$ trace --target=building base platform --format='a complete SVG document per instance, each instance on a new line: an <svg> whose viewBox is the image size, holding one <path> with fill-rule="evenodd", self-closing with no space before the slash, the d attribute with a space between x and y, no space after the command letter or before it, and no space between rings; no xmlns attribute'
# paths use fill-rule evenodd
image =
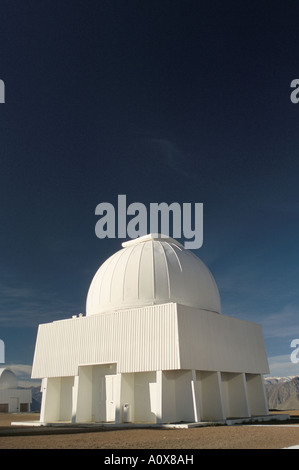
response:
<svg viewBox="0 0 299 470"><path fill-rule="evenodd" d="M272 415L267 415L239 418L231 418L219 421L205 421L189 423L179 422L181 423L115 423L113 422L109 423L105 422L101 423L92 422L84 423L72 423L68 421L52 422L31 421L15 422L11 422L11 426L38 427L69 428L68 430L82 428L96 429L111 428L119 429L142 428L178 429L184 429L197 427L216 426L225 426L251 424L273 422L278 422L290 420L290 414L270 414Z"/></svg>

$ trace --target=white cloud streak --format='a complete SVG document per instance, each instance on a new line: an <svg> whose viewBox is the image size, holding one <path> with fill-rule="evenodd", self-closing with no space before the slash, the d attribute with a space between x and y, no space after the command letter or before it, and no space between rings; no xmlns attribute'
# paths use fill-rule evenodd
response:
<svg viewBox="0 0 299 470"><path fill-rule="evenodd" d="M280 377L292 376L299 375L299 363L295 364L291 361L290 355L292 350L290 348L290 354L277 356L273 356L268 358L270 372L269 376Z"/></svg>
<svg viewBox="0 0 299 470"><path fill-rule="evenodd" d="M31 365L19 364L7 364L2 367L6 367L14 372L17 377L18 381L18 386L21 387L28 387L39 386L41 382L40 380L32 380L31 377L32 366Z"/></svg>
<svg viewBox="0 0 299 470"><path fill-rule="evenodd" d="M31 327L35 327L40 323L61 319L73 315L71 314L80 313L75 310L75 305L61 301L53 292L45 292L32 288L12 287L0 282L0 296L1 300L0 313L0 327L23 327L27 326Z"/></svg>

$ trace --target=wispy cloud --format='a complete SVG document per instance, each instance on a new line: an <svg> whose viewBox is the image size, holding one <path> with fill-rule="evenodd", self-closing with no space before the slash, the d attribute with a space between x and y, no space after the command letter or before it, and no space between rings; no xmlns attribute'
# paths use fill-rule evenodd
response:
<svg viewBox="0 0 299 470"><path fill-rule="evenodd" d="M0 313L0 326L6 327L13 326L36 326L41 323L70 316L74 313L80 313L75 311L75 307L72 303L68 303L59 299L55 293L51 292L46 292L30 287L13 287L0 281L0 296L1 300Z"/></svg>
<svg viewBox="0 0 299 470"><path fill-rule="evenodd" d="M139 139L143 146L143 150L146 154L147 157L154 161L158 161L160 165L164 166L179 175L192 180L198 179L195 173L190 166L194 165L194 160L186 151L182 149L175 143L165 138L159 138L152 136L142 137Z"/></svg>
<svg viewBox="0 0 299 470"><path fill-rule="evenodd" d="M270 372L269 376L276 376L280 377L289 376L299 375L299 362L298 364L294 364L291 360L290 356L291 352L291 349L289 355L282 355L269 357L268 360Z"/></svg>
<svg viewBox="0 0 299 470"><path fill-rule="evenodd" d="M3 367L6 367L10 369L14 372L17 377L18 381L18 386L21 387L26 387L39 386L41 382L40 380L32 380L31 377L32 366L31 365L19 364L8 364Z"/></svg>
<svg viewBox="0 0 299 470"><path fill-rule="evenodd" d="M277 291L277 284L280 279L272 271L266 272L263 260L245 258L242 260L238 259L238 262L234 264L233 261L217 278L219 288L224 292L232 292L236 294L249 294L257 298L273 298L273 293L276 297L279 295L285 298L289 295L293 295L293 290L283 291Z"/></svg>
<svg viewBox="0 0 299 470"><path fill-rule="evenodd" d="M152 147L156 155L158 154L161 159L162 156L162 161L173 171L179 174L188 178L194 179L195 177L194 173L188 170L188 166L186 160L188 160L187 156L179 149L177 145L170 141L166 139L158 138L151 138L148 142Z"/></svg>
<svg viewBox="0 0 299 470"><path fill-rule="evenodd" d="M282 313L290 315L298 302L299 298L297 284L294 279L296 275L292 273L287 277L282 275L281 266L269 261L262 249L256 251L253 256L251 253L238 254L235 259L231 259L229 265L221 266L221 260L217 260L216 264L217 272L217 283L221 293L225 296L233 296L241 301L247 301L249 306L252 301L259 302L262 309L267 306L270 312L272 308L273 314L278 309L286 308Z"/></svg>
<svg viewBox="0 0 299 470"><path fill-rule="evenodd" d="M31 376L32 367L31 365L19 364L13 364L8 366L17 376Z"/></svg>
<svg viewBox="0 0 299 470"><path fill-rule="evenodd" d="M265 336L269 338L294 338L299 337L299 327L298 308L297 308L291 304L287 304L279 311L275 313L265 316L261 321L263 328Z"/></svg>

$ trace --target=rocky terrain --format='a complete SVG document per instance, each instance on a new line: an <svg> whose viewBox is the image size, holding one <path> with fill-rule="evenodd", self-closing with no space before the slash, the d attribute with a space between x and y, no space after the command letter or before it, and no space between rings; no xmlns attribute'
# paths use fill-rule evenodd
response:
<svg viewBox="0 0 299 470"><path fill-rule="evenodd" d="M274 410L292 410L299 409L299 376L291 376L289 377L269 377L265 378L265 386L266 394L268 402L269 409Z"/></svg>
<svg viewBox="0 0 299 470"><path fill-rule="evenodd" d="M0 413L0 449L101 449L102 451L96 455L98 465L107 463L106 458L136 455L131 449L143 450L141 459L145 459L144 464L148 468L147 456L154 455L177 455L185 455L194 456L194 464L198 466L202 463L202 453L197 454L196 449L278 449L299 445L299 427L297 423L289 427L289 421L278 421L276 425L263 425L209 426L183 429L125 428L121 429L115 428L107 429L73 428L63 429L54 426L50 427L11 426L11 422L31 421L39 419L39 413L20 413L14 414ZM26 460L27 456L13 453L12 459L19 457ZM213 452L213 463L217 459ZM184 453L183 449L193 449ZM137 466L143 465L140 459ZM78 461L78 454L73 454ZM293 413L298 417L298 412ZM161 464L161 460L155 463ZM167 463L175 463L171 461Z"/></svg>

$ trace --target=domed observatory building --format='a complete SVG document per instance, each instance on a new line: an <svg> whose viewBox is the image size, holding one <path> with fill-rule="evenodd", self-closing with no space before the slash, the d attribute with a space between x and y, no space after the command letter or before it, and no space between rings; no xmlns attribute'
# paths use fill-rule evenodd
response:
<svg viewBox="0 0 299 470"><path fill-rule="evenodd" d="M201 260L175 240L157 235L148 235L122 244L123 248L104 262L92 280L87 297L86 314L39 326L31 378L42 378L42 404L40 421L45 422L69 421L76 422L129 422L162 423L212 421L224 420L230 417L248 417L268 414L262 374L269 373L261 325L222 315L218 288L211 273Z"/></svg>
<svg viewBox="0 0 299 470"><path fill-rule="evenodd" d="M32 391L29 389L19 389L16 375L8 368L0 368L0 412L4 413L29 412L30 410L30 405L32 401Z"/></svg>

